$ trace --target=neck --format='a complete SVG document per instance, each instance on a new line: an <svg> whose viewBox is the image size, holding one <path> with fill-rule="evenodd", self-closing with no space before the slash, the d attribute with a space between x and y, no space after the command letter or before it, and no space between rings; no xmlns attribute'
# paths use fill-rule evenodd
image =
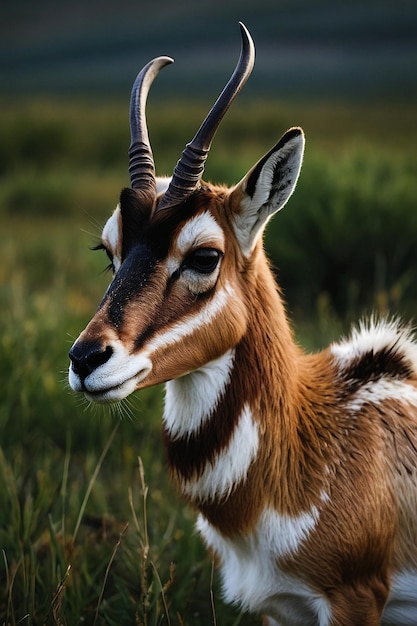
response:
<svg viewBox="0 0 417 626"><path fill-rule="evenodd" d="M293 407L297 406L302 387L306 386L304 360L293 340L279 296L273 288L265 302L265 283L263 283L263 305L256 308L257 315L249 320L246 334L236 348L198 370L167 384L164 417L164 440L172 476L182 494L225 534L247 530L254 525L265 507L273 507L283 514L296 514L304 507L297 497L301 490L288 487L289 476L303 476L301 446L298 433L299 419Z"/></svg>

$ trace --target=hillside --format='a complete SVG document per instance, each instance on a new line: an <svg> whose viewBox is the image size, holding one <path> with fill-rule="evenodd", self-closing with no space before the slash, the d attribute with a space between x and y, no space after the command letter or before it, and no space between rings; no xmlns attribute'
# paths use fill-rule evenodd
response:
<svg viewBox="0 0 417 626"><path fill-rule="evenodd" d="M165 73L155 90L156 96L166 93L190 96L216 92L236 62L239 44L238 19L244 21L253 34L257 49L257 63L249 95L289 98L307 96L325 99L340 98L406 99L417 95L417 3L410 1L394 1L337 3L326 0L310 1L236 0L225 2L203 0L190 6L189 0L157 0L145 3L141 0L72 0L71 4L55 0L18 1L7 0L0 5L0 95L60 93L75 95L89 93L126 94L139 68L153 56L167 54L175 58L176 64Z"/></svg>

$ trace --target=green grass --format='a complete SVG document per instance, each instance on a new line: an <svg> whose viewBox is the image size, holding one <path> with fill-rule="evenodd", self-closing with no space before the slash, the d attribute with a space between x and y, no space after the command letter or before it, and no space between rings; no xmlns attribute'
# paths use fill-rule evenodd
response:
<svg viewBox="0 0 417 626"><path fill-rule="evenodd" d="M168 481L160 433L162 389L150 389L122 406L120 415L90 406L70 393L66 384L67 352L73 340L91 316L109 280L101 272L104 259L88 249L94 238L81 231L73 221L14 217L4 222L5 262L1 271L0 301L3 312L0 324L0 365L2 385L0 416L2 428L0 465L0 624L74 624L85 618L86 623L139 624L212 624L212 611L210 591L211 562L194 530L195 514L179 502ZM226 624L243 623L235 611L221 607L216 579L216 604ZM145 520L143 487L137 456L141 455L149 487Z"/></svg>
<svg viewBox="0 0 417 626"><path fill-rule="evenodd" d="M162 388L145 390L121 407L122 416L89 406L69 392L66 381L68 348L94 312L109 279L102 273L105 258L88 250L97 240L103 223L115 204L121 187L128 184L126 156L128 136L126 103L99 104L36 102L32 104L4 103L0 127L0 213L3 253L0 268L0 377L2 389L0 396L0 624L6 624L169 624L260 624L257 618L244 617L221 602L218 575L211 584L212 562L193 529L196 515L179 501L168 481L160 434ZM207 168L207 178L234 183L277 139L286 126L302 123L309 137L303 176L289 207L271 223L266 243L285 287L299 340L315 350L348 329L348 321L369 307L384 312L390 307L406 315L415 309L417 276L415 199L417 195L414 106L352 109L340 106L303 107L253 103L232 110L218 133ZM170 172L185 142L191 138L203 115L201 106L177 103L169 112L159 104L148 117L159 172Z"/></svg>

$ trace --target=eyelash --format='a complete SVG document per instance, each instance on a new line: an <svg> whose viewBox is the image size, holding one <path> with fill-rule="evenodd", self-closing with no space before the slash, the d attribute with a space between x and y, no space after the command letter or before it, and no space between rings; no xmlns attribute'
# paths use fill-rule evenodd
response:
<svg viewBox="0 0 417 626"><path fill-rule="evenodd" d="M104 268L103 272L106 273L110 272L110 271L114 273L115 269L114 267L113 258L111 254L104 244L100 242L100 243L90 249L94 251L100 250L104 250L110 260L110 263Z"/></svg>

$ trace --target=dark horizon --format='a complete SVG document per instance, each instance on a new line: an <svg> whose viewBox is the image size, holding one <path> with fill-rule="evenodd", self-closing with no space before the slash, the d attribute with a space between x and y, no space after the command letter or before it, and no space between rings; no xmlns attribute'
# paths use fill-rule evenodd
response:
<svg viewBox="0 0 417 626"><path fill-rule="evenodd" d="M46 0L35 3L24 0L13 4L10 0L2 4L0 26L0 96L53 95L78 96L100 94L126 95L137 72L151 58L164 54L174 57L175 63L153 89L156 99L169 93L171 97L197 97L215 93L235 65L240 45L238 19L246 24L254 38L257 51L256 68L251 79L251 90L245 97L312 98L405 100L417 97L417 5L413 2L354 2L347 5L335 5L327 0L316 1L313 5L305 0L276 3L260 0L256 3L234 0L227 4L204 2L190 8L189 3L180 0L173 5L167 0L158 0L149 6L132 0L90 1L75 0L69 5Z"/></svg>

